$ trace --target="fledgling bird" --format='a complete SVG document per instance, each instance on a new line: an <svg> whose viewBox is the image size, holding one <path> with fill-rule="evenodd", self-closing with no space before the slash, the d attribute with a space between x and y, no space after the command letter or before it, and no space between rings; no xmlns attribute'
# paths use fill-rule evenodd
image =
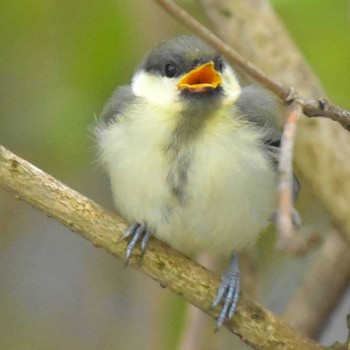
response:
<svg viewBox="0 0 350 350"><path fill-rule="evenodd" d="M230 257L230 263L223 275L221 284L212 306L223 305L217 321L217 328L233 316L240 289L240 275L236 252L254 243L259 233L269 222L276 207L276 160L281 133L278 124L278 116L281 111L279 103L266 91L256 86L241 87L234 71L216 51L195 36L181 36L161 43L151 51L136 70L130 85L118 88L103 110L100 123L96 129L100 158L110 177L114 201L118 212L132 224L122 237L131 237L127 250L127 260L139 241L144 252L149 236L153 235L186 254L203 252Z"/></svg>

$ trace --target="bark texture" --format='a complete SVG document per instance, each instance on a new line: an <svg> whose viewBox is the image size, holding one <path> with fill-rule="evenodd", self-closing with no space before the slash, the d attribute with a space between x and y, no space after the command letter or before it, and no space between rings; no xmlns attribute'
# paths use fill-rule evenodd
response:
<svg viewBox="0 0 350 350"><path fill-rule="evenodd" d="M73 231L78 233L90 241L96 246L104 249L110 253L124 259L125 255L126 242L119 240L126 227L121 218L108 212L98 205L39 169L0 146L0 186L11 191L20 199L24 200L43 212L59 221ZM220 281L215 275L191 260L156 239L151 239L146 253L140 261L138 249L130 260L130 265L136 266L142 271L160 283L163 287L167 287L180 296L186 299L212 317L217 317L218 309L211 309L210 305ZM230 331L236 334L247 343L257 349L312 350L324 348L299 334L270 312L264 309L245 295L241 295L235 316L231 321L225 324Z"/></svg>

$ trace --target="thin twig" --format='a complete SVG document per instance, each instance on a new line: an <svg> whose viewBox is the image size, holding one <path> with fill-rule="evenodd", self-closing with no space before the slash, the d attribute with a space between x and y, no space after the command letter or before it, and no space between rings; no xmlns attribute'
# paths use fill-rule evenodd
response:
<svg viewBox="0 0 350 350"><path fill-rule="evenodd" d="M279 77L283 82L295 87L304 96L309 96L315 99L319 96L324 96L324 91L317 78L290 37L285 27L273 10L269 0L250 1L238 0L195 0L200 3L214 30L248 59L256 63L273 77ZM296 143L295 160L304 188L308 186L321 202L339 229L338 233L343 235L350 244L350 218L349 214L350 188L345 180L350 179L350 164L348 160L350 152L350 141L349 134L332 122L323 118L301 118L298 128L298 142ZM316 112L319 106L316 102Z"/></svg>
<svg viewBox="0 0 350 350"><path fill-rule="evenodd" d="M327 98L321 98L317 101L311 100L306 103L302 101L300 101L303 108L303 112L309 117L326 117L341 124L346 130L350 131L350 112L332 104L331 104Z"/></svg>
<svg viewBox="0 0 350 350"><path fill-rule="evenodd" d="M327 101L326 105L321 103L326 99L320 99L319 102L312 100L307 100L299 96L296 90L292 87L288 87L266 75L264 72L251 62L243 57L235 50L228 45L180 7L171 0L151 0L158 3L162 8L186 27L216 49L219 52L224 55L231 64L236 65L265 87L274 93L284 101L288 103L294 101L300 104L305 115L310 117L323 116L331 119L337 122L350 132L350 112L339 107L332 105Z"/></svg>
<svg viewBox="0 0 350 350"><path fill-rule="evenodd" d="M289 112L283 131L281 142L281 147L279 159L279 164L278 168L279 172L279 183L278 187L279 197L278 195L279 200L277 220L277 225L279 234L277 246L281 249L286 250L290 249L294 250L292 242L295 236L293 232L293 196L292 192L293 188L293 178L292 163L293 151L297 128L297 123L301 113L301 109L300 105L294 103L289 106Z"/></svg>
<svg viewBox="0 0 350 350"><path fill-rule="evenodd" d="M298 213L293 205L293 153L297 130L298 121L302 113L300 105L294 102L288 106L288 114L286 122L284 126L282 135L278 167L279 178L278 185L278 209L276 215L276 224L278 233L277 244L278 249L291 254L298 255L302 255L320 242L320 238L318 234L314 232L302 235L297 235L293 227L299 227L301 223Z"/></svg>
<svg viewBox="0 0 350 350"><path fill-rule="evenodd" d="M285 86L281 83L269 77L260 69L242 56L235 50L228 45L180 7L171 0L152 0L159 4L162 8L186 27L216 49L217 51L221 53L233 64L237 65L252 77L266 87L272 91L283 100L290 99L291 97L291 89Z"/></svg>
<svg viewBox="0 0 350 350"><path fill-rule="evenodd" d="M71 230L78 233L92 242L95 246L100 247L124 260L127 242L119 240L126 227L125 223L121 218L106 211L98 205L39 169L0 146L0 185L14 193L17 197L31 204L51 217L55 218ZM211 302L220 282L216 276L198 264L159 241L151 238L146 252L140 262L140 250L136 249L135 253L130 261L130 266L136 266L146 274L201 309L210 316L215 318L218 314L218 308L210 308ZM232 320L224 324L227 328L256 349L310 350L323 349L320 345L302 336L290 328L272 313L259 306L246 296L241 294L236 313Z"/></svg>

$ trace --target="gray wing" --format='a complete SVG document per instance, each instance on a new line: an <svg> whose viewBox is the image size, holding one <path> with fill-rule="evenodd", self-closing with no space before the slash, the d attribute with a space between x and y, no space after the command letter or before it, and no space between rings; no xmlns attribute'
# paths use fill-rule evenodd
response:
<svg viewBox="0 0 350 350"><path fill-rule="evenodd" d="M266 147L266 151L273 163L277 171L277 167L282 129L280 124L282 119L280 116L284 113L282 104L279 99L264 89L258 86L251 85L242 89L242 91L236 103L236 107L241 115L252 123L266 130L266 134L264 140ZM295 201L300 188L299 181L293 173L293 195Z"/></svg>
<svg viewBox="0 0 350 350"><path fill-rule="evenodd" d="M104 124L109 125L117 120L119 115L123 114L124 111L133 103L136 98L132 91L130 86L123 86L118 88L113 94L103 109L101 114L100 119Z"/></svg>
<svg viewBox="0 0 350 350"><path fill-rule="evenodd" d="M264 140L267 144L279 143L281 136L281 128L279 120L281 120L280 116L283 112L283 106L279 99L264 89L253 84L242 89L242 91L236 103L236 107L238 108L240 114L254 124L266 130L266 136Z"/></svg>

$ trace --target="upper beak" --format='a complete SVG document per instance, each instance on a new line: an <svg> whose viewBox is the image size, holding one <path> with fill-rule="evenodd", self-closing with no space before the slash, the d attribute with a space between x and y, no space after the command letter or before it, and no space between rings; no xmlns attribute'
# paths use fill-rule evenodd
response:
<svg viewBox="0 0 350 350"><path fill-rule="evenodd" d="M221 75L216 71L214 67L214 63L211 61L200 66L192 70L183 77L179 82L178 87L180 90L187 89L193 92L202 92L215 89L222 83Z"/></svg>

